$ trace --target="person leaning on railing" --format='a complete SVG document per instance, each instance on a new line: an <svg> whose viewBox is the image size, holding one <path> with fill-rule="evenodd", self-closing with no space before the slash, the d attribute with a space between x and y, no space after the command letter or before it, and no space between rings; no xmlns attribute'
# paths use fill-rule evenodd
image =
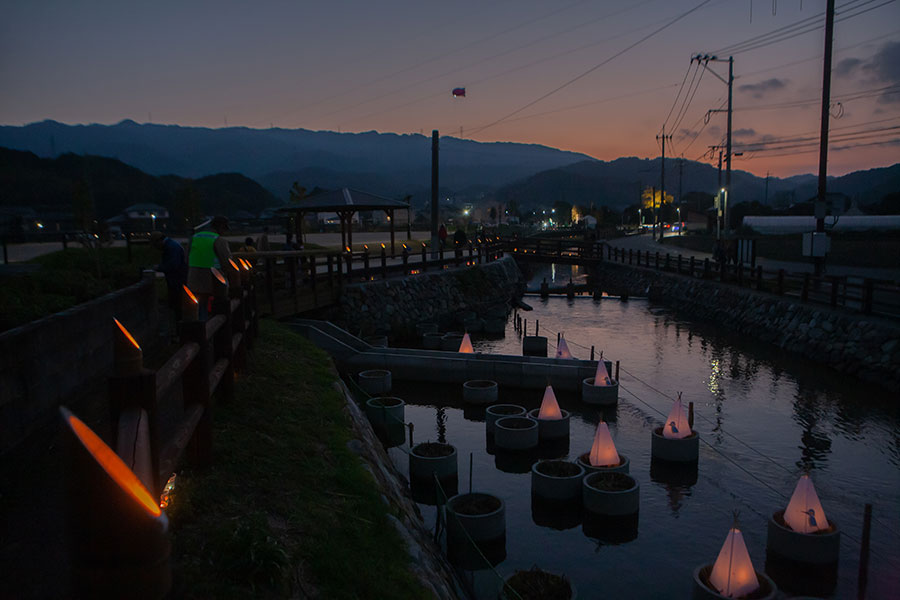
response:
<svg viewBox="0 0 900 600"><path fill-rule="evenodd" d="M198 299L200 320L204 320L208 317L209 304L213 294L214 286L212 268L216 268L224 274L224 268L231 256L231 252L226 239L222 236L229 228L228 218L221 216L216 216L211 221L208 229L201 230L195 233L191 240L188 253L188 286Z"/></svg>

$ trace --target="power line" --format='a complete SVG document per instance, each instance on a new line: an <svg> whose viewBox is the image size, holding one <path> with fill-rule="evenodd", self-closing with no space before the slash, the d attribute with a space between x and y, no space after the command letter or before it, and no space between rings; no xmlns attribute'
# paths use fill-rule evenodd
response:
<svg viewBox="0 0 900 600"><path fill-rule="evenodd" d="M664 120L663 125L664 129L668 121L671 116L674 109L677 104L682 91L683 91L685 82L693 64L693 61L687 68L679 89L674 101L670 108L668 113ZM695 69L695 74L697 69L699 69L699 63Z"/></svg>
<svg viewBox="0 0 900 600"><path fill-rule="evenodd" d="M692 8L682 13L632 44L603 61L595 65L582 73L534 100L504 116L484 126L478 128L471 132L472 135L479 133L502 122L553 95L557 93L563 89L585 77L596 70L641 44L712 1L713 0L704 0Z"/></svg>

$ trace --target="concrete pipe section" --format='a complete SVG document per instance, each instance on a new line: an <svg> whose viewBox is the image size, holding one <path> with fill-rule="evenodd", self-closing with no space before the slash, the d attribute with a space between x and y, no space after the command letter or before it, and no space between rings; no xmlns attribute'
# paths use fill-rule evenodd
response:
<svg viewBox="0 0 900 600"><path fill-rule="evenodd" d="M832 519L828 519L829 529L810 534L797 532L790 528L784 521L784 510L779 510L770 517L768 524L767 551L780 558L806 564L827 566L836 564L839 558L840 540L840 533L836 524Z"/></svg>
<svg viewBox="0 0 900 600"><path fill-rule="evenodd" d="M718 593L709 583L709 577L712 571L713 565L709 564L695 568L693 575L693 593L692 598L695 600L727 600L731 597ZM778 590L773 580L764 573L756 570L755 572L760 588L750 596L755 600L771 600L775 598Z"/></svg>
<svg viewBox="0 0 900 600"><path fill-rule="evenodd" d="M458 470L457 449L449 444L428 442L415 445L409 452L409 474L411 479L415 478L421 481L432 482L434 476L441 480L457 476Z"/></svg>
<svg viewBox="0 0 900 600"><path fill-rule="evenodd" d="M528 412L528 416L533 419L538 423L539 437L540 440L555 440L568 438L570 433L570 413L565 410L561 410L562 417L559 419L539 419L540 409L534 409Z"/></svg>
<svg viewBox="0 0 900 600"><path fill-rule="evenodd" d="M532 465L531 474L532 495L543 500L560 501L578 501L582 491L582 479L585 473L584 468L578 464L562 460L543 460Z"/></svg>
<svg viewBox="0 0 900 600"><path fill-rule="evenodd" d="M495 444L498 449L509 450L525 450L534 448L538 445L539 439L538 423L532 418L517 416L509 417L509 416L497 420L494 424L494 432Z"/></svg>
<svg viewBox="0 0 900 600"><path fill-rule="evenodd" d="M376 370L369 370L363 371L358 374L358 382L361 389L371 396L380 396L390 393L392 386L392 376L391 371L378 369Z"/></svg>
<svg viewBox="0 0 900 600"><path fill-rule="evenodd" d="M523 356L528 356L547 357L547 338L543 336L524 336L523 341L522 352Z"/></svg>
<svg viewBox="0 0 900 600"><path fill-rule="evenodd" d="M486 431L489 433L494 433L494 424L498 419L511 416L525 416L526 412L525 408L521 406L512 404L497 404L486 408L485 415Z"/></svg>
<svg viewBox="0 0 900 600"><path fill-rule="evenodd" d="M587 378L582 381L582 400L585 404L605 406L613 406L617 404L618 397L619 383L614 379L610 385L594 385L594 377Z"/></svg>
<svg viewBox="0 0 900 600"><path fill-rule="evenodd" d="M482 405L488 405L496 402L498 397L498 386L495 381L477 379L464 382L463 387L463 400L465 404Z"/></svg>
<svg viewBox="0 0 900 600"><path fill-rule="evenodd" d="M455 332L449 332L444 334L441 340L440 348L442 351L457 352L458 351L464 335L463 333Z"/></svg>
<svg viewBox="0 0 900 600"><path fill-rule="evenodd" d="M671 462L679 462L684 463L693 462L697 462L699 458L699 435L695 430L688 437L677 439L667 438L663 436L663 427L657 427L652 431L651 450L651 456L654 458Z"/></svg>
<svg viewBox="0 0 900 600"><path fill-rule="evenodd" d="M395 397L375 397L367 400L365 407L365 412L371 424L376 425L388 425L403 424L405 420L405 403L402 399Z"/></svg>
<svg viewBox="0 0 900 600"><path fill-rule="evenodd" d="M618 453L620 461L618 465L608 466L594 466L590 464L590 451L581 455L577 458L576 463L583 467L587 473L603 473L618 472L628 474L630 467L630 460L623 453Z"/></svg>
<svg viewBox="0 0 900 600"><path fill-rule="evenodd" d="M448 538L456 540L466 540L466 533L474 542L489 542L505 538L505 505L502 499L490 494L474 492L456 495L447 500L446 507L447 517L446 522Z"/></svg>
<svg viewBox="0 0 900 600"><path fill-rule="evenodd" d="M585 511L602 516L620 516L633 515L639 511L640 488L638 482L630 476L623 473L590 473L583 479L583 493L582 498Z"/></svg>

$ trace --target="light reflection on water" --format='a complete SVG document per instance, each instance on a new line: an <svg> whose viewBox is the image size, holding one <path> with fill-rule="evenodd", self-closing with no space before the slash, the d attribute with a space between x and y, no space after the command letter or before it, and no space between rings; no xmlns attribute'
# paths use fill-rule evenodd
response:
<svg viewBox="0 0 900 600"><path fill-rule="evenodd" d="M472 452L474 488L501 496L507 504L507 555L496 569L502 574L534 565L568 574L583 597L643 597L689 597L692 568L714 560L730 525L732 509L740 509L745 539L757 569L765 566L766 521L772 512L784 507L800 473L810 470L828 517L842 527L841 556L834 598L855 597L863 506L867 501L875 504L868 598L895 597L900 581L900 416L886 391L832 373L819 366L707 325L689 322L660 307L641 301L526 298L535 311L519 313L532 325L537 319L553 353L557 332L564 332L573 355L588 359L592 345L608 359L621 361L620 404L604 416L619 450L631 458L631 474L641 484L641 507L637 539L620 545L585 537L581 527L559 530L536 525L531 515L530 474L501 471L509 465L487 452L483 422L476 411L462 409L460 389L397 383L395 393L408 401L406 419L415 423L416 441L443 439L459 448L459 491L468 490L469 456ZM650 463L650 430L660 424L677 391L695 404L695 426L704 441L696 475L661 472ZM561 407L572 412L569 459L589 449L600 414L582 405L576 395L557 392ZM522 341L509 322L505 338L473 340L477 351L520 355ZM543 392L501 390L501 400L537 408ZM484 598L491 597L494 576L484 570L466 575ZM406 454L396 448L389 452L402 471L406 470ZM421 505L427 524L434 524L435 508ZM567 283L569 275L560 266L553 275Z"/></svg>

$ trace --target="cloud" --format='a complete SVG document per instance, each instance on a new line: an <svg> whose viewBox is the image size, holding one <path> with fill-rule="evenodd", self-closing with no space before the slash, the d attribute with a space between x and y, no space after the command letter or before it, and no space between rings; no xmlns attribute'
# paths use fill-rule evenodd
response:
<svg viewBox="0 0 900 600"><path fill-rule="evenodd" d="M841 78L848 78L852 76L857 72L859 67L863 64L863 60L856 58L847 58L838 62L838 63L833 69L834 76Z"/></svg>
<svg viewBox="0 0 900 600"><path fill-rule="evenodd" d="M717 137L721 135L723 131L721 127L717 125L710 125L706 130L711 137Z"/></svg>
<svg viewBox="0 0 900 600"><path fill-rule="evenodd" d="M746 84L738 87L738 92L746 93L757 99L761 99L765 95L771 92L777 92L783 90L787 85L788 80L775 78L771 78L754 84Z"/></svg>
<svg viewBox="0 0 900 600"><path fill-rule="evenodd" d="M734 131L732 135L735 137L755 137L757 134L756 130L749 128L741 128Z"/></svg>
<svg viewBox="0 0 900 600"><path fill-rule="evenodd" d="M893 86L900 84L900 41L893 41L885 44L876 52L868 62L861 67L864 71L872 77L876 82ZM891 104L900 103L900 91L895 89L887 91L878 98L879 104Z"/></svg>

